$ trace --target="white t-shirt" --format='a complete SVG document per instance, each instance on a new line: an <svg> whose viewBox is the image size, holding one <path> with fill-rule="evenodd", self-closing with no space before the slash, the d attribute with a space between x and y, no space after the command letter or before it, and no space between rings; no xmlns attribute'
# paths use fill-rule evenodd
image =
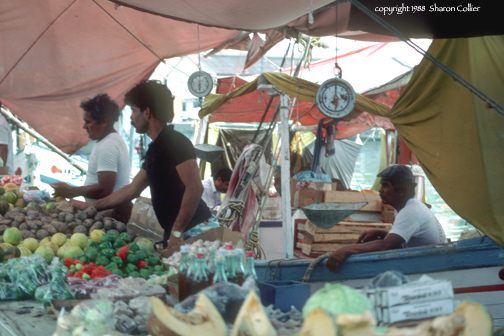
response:
<svg viewBox="0 0 504 336"><path fill-rule="evenodd" d="M121 136L118 133L114 132L109 134L104 138L96 143L93 148L90 155L86 180L84 184L85 186L98 184L97 172L113 172L117 173L113 191L114 192L130 183L130 164L127 146ZM86 202L93 202L93 199L86 198Z"/></svg>
<svg viewBox="0 0 504 336"><path fill-rule="evenodd" d="M446 243L447 241L443 228L433 213L429 209L428 207L417 199L412 198L407 201L405 206L398 212L396 211L395 219L392 228L389 232L401 236L405 241L402 247L413 247L434 244Z"/></svg>
<svg viewBox="0 0 504 336"><path fill-rule="evenodd" d="M7 166L9 175L14 175L13 149L12 136L12 131L10 126L8 122L3 115L0 114L0 144L8 146L7 162L4 162L4 166Z"/></svg>
<svg viewBox="0 0 504 336"><path fill-rule="evenodd" d="M213 177L211 177L207 179L202 181L203 187L204 187L204 191L202 195L202 198L210 209L212 209L216 207L221 205L221 194L220 192L216 190L214 182Z"/></svg>

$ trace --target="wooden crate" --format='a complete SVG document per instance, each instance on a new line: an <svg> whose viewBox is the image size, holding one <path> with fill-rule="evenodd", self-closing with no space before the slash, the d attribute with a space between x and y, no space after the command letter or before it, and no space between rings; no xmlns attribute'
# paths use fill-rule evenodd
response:
<svg viewBox="0 0 504 336"><path fill-rule="evenodd" d="M308 257L315 257L328 252L332 252L345 245L354 244L362 233L368 230L377 229L388 231L393 227L390 223L376 222L371 223L369 222L343 221L337 224L333 227L329 229L321 229L316 226L308 220L307 220L303 227L304 231L301 231L300 227L297 228L297 235L295 245L298 249L300 247L303 254Z"/></svg>

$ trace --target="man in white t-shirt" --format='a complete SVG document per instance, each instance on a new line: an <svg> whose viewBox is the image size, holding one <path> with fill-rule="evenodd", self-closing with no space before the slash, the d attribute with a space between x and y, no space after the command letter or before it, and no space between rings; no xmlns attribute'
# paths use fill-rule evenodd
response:
<svg viewBox="0 0 504 336"><path fill-rule="evenodd" d="M380 196L383 204L390 204L395 210L396 215L392 228L389 232L381 230L368 230L360 236L355 244L344 246L332 253L325 266L334 273L349 255L395 249L403 247L413 247L426 245L446 243L446 237L442 227L434 215L426 205L414 198L416 184L411 169L404 165L394 165L385 169L377 175L381 180Z"/></svg>
<svg viewBox="0 0 504 336"><path fill-rule="evenodd" d="M107 196L130 183L130 166L128 150L124 141L114 128L114 123L118 120L120 111L117 104L106 94L100 94L89 100L81 102L80 106L84 111L83 115L84 123L83 128L87 131L89 138L96 141L90 155L86 180L83 186L71 186L63 182L58 182L50 184L55 190L54 195L69 198L83 195L88 203ZM132 203L127 202L114 208L111 216L127 224L131 214Z"/></svg>
<svg viewBox="0 0 504 336"><path fill-rule="evenodd" d="M3 161L3 166L8 167L8 174L13 176L14 172L13 155L12 131L10 126L8 122L3 115L0 114L0 157ZM2 105L0 101L0 109Z"/></svg>
<svg viewBox="0 0 504 336"><path fill-rule="evenodd" d="M227 192L229 184L230 179L232 174L232 170L226 167L222 167L211 177L207 179L202 181L204 189L202 196L202 198L208 206L210 210L214 210L217 207L221 205L221 194Z"/></svg>

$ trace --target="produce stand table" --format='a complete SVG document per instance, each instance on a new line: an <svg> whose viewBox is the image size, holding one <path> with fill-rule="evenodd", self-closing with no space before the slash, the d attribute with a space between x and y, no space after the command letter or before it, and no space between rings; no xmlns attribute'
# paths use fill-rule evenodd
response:
<svg viewBox="0 0 504 336"><path fill-rule="evenodd" d="M11 336L28 336L32 335L49 336L53 334L56 329L56 324L57 320L50 315L40 302L33 300L25 300L23 301L4 301L0 302L0 335Z"/></svg>

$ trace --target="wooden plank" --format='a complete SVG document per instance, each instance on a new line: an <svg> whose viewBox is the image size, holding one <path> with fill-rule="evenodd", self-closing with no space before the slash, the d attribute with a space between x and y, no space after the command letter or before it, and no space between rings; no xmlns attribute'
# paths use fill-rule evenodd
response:
<svg viewBox="0 0 504 336"><path fill-rule="evenodd" d="M360 235L360 233L344 233L324 234L320 234L312 235L308 233L305 233L303 238L304 242L308 244L317 243L356 243L356 242Z"/></svg>
<svg viewBox="0 0 504 336"><path fill-rule="evenodd" d="M323 229L319 228L309 221L307 221L305 227L307 233L314 235L320 233L361 233L365 231L373 229L390 230L393 224L388 223L376 222L372 223L364 222L366 223L358 222L349 222L343 221L337 224L333 227L329 229Z"/></svg>
<svg viewBox="0 0 504 336"><path fill-rule="evenodd" d="M348 203L365 202L369 202L365 206L358 210L360 211L364 211L381 212L382 208L382 202L379 194L375 193L367 193L347 191L324 191L324 202Z"/></svg>

